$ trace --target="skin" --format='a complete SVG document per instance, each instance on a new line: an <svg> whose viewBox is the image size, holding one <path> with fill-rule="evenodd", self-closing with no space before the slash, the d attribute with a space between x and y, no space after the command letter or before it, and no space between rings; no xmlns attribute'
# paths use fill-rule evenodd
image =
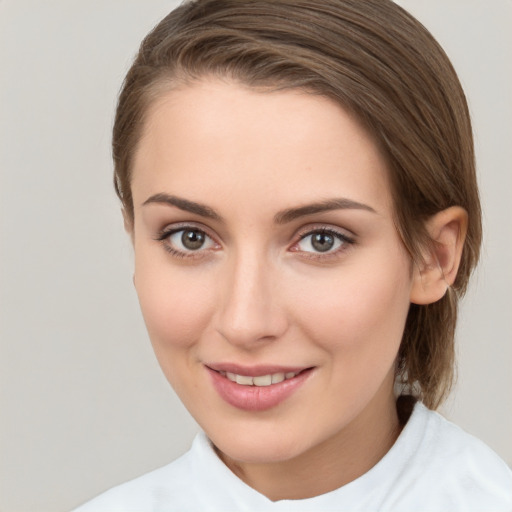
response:
<svg viewBox="0 0 512 512"><path fill-rule="evenodd" d="M167 92L153 105L133 165L134 221L126 220L135 248L135 283L142 311L158 361L175 391L214 444L221 458L241 479L273 500L306 498L333 490L365 473L385 455L400 432L393 393L395 362L410 302L427 303L442 297L456 269L464 231L464 212L457 208L437 222L433 218L430 229L443 244L422 269L412 264L393 223L393 205L386 166L376 144L356 120L331 100L299 91L259 92L234 82L206 79ZM219 396L204 365L213 362L229 362L245 365L278 365L314 368L307 380L288 399L269 410L253 412L233 407ZM341 197L360 204L284 219L282 211ZM206 243L197 250L187 250L181 243L182 232L160 240L163 230L188 228L206 232ZM333 230L351 241L334 238L336 244L324 253L315 249L308 234L321 229ZM207 210L190 212L162 200L164 194L203 205ZM215 218L203 215L213 210Z"/></svg>

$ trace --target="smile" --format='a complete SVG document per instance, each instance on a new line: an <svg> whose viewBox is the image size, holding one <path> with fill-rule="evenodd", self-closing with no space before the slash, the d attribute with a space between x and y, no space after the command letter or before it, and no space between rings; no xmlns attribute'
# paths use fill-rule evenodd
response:
<svg viewBox="0 0 512 512"><path fill-rule="evenodd" d="M293 395L307 380L313 372L315 368L281 368L273 367L243 368L232 365L206 365L205 367L210 375L214 388L222 399L230 405L238 409L249 411L263 411L277 406Z"/></svg>
<svg viewBox="0 0 512 512"><path fill-rule="evenodd" d="M268 386L279 383L287 379L290 379L296 376L300 372L281 372L259 376L251 377L253 376L239 375L234 373L221 371L220 374L227 377L231 381L241 385L248 386Z"/></svg>

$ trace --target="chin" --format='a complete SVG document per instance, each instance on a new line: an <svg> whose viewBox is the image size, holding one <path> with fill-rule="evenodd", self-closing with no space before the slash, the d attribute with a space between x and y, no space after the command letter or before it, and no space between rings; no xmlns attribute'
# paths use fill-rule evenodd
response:
<svg viewBox="0 0 512 512"><path fill-rule="evenodd" d="M230 439L225 440L223 439L218 442L212 441L217 449L220 453L235 461L251 464L263 464L283 462L294 458L298 456L304 451L298 443L284 442L284 439L279 437L272 439L261 437L257 439L242 438L238 440Z"/></svg>
<svg viewBox="0 0 512 512"><path fill-rule="evenodd" d="M232 422L229 426L205 429L206 433L218 451L235 461L258 464L284 462L295 458L306 452L317 444L320 444L322 440L306 429L294 429L281 424L276 417L269 421L261 421L251 424L243 422L235 427Z"/></svg>

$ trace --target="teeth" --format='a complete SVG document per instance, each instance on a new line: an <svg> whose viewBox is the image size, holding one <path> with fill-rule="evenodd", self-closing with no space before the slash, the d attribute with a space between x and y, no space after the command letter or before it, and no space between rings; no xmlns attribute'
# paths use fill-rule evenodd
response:
<svg viewBox="0 0 512 512"><path fill-rule="evenodd" d="M269 375L260 376L256 377L253 378L253 384L256 386L268 386L272 384L272 377L269 373Z"/></svg>
<svg viewBox="0 0 512 512"><path fill-rule="evenodd" d="M248 376L236 375L236 382L237 384L246 385L253 385L253 377Z"/></svg>
<svg viewBox="0 0 512 512"><path fill-rule="evenodd" d="M285 374L283 373L275 373L277 374L273 374L271 379L272 383L273 384L281 382L284 380L285 380Z"/></svg>
<svg viewBox="0 0 512 512"><path fill-rule="evenodd" d="M273 374L269 374L261 376L254 377L235 374L230 372L220 372L222 375L227 377L231 381L241 385L252 386L268 386L282 382L286 379L290 379L296 376L298 372L289 372L285 373L281 372Z"/></svg>

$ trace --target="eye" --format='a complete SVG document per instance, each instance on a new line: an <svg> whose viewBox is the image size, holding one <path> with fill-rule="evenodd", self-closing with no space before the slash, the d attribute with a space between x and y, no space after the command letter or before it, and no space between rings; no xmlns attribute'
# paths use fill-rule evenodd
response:
<svg viewBox="0 0 512 512"><path fill-rule="evenodd" d="M206 250L214 248L217 246L216 242L202 230L195 227L180 227L166 230L159 235L158 240L164 244L165 249L173 255L182 257L195 256L195 253L201 253Z"/></svg>
<svg viewBox="0 0 512 512"><path fill-rule="evenodd" d="M210 239L205 233L199 230L195 229L184 229L186 230L181 230L169 236L169 240L173 245L182 249L192 251L196 251L204 247Z"/></svg>
<svg viewBox="0 0 512 512"><path fill-rule="evenodd" d="M303 234L300 239L294 247L293 250L309 253L316 253L317 255L326 254L332 254L344 249L347 245L354 244L353 240L344 234L331 229L322 228Z"/></svg>

